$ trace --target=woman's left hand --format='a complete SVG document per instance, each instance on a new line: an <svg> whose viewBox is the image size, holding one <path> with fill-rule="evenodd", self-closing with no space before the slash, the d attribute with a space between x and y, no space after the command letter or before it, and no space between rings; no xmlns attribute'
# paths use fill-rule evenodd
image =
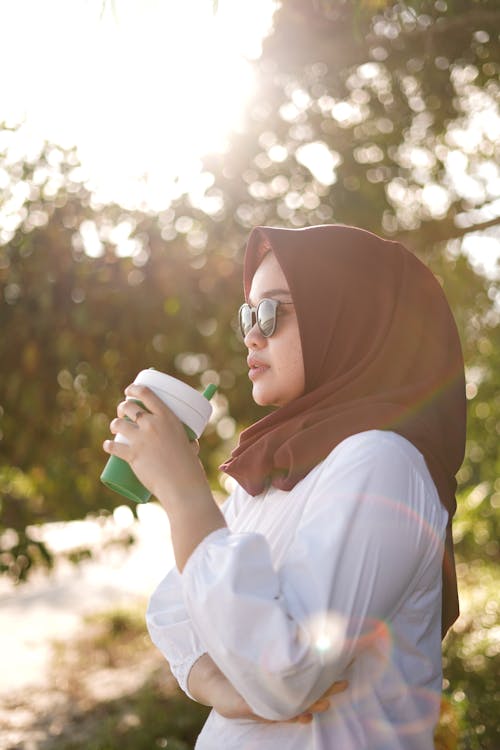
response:
<svg viewBox="0 0 500 750"><path fill-rule="evenodd" d="M203 469L188 439L182 423L150 388L133 384L124 391L128 399L120 403L117 410L118 417L111 422L110 429L113 434L120 433L128 440L129 444L108 440L103 445L105 451L127 461L140 481L162 502L171 498L191 496L207 492L208 486ZM132 399L137 399L145 405L146 411Z"/></svg>

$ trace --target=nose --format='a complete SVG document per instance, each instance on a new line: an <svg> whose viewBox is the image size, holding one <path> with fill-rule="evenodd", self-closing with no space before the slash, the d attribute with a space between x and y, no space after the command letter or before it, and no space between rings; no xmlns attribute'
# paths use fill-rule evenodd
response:
<svg viewBox="0 0 500 750"><path fill-rule="evenodd" d="M260 331L256 322L255 322L253 326L249 331L244 338L244 343L247 348L254 350L262 348L265 346L266 340Z"/></svg>

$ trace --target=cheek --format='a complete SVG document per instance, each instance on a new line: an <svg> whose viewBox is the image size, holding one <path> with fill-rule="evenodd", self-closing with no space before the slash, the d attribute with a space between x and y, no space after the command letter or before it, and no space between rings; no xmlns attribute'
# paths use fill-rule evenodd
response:
<svg viewBox="0 0 500 750"><path fill-rule="evenodd" d="M303 393L305 386L305 376L303 363L302 356L298 355L291 364L291 373L293 373L294 388L296 395L300 395Z"/></svg>
<svg viewBox="0 0 500 750"><path fill-rule="evenodd" d="M280 347L281 352L277 353L280 361L279 367L280 375L284 380L284 382L293 393L295 397L303 392L305 385L305 377L303 361L300 343L300 340L297 341L296 337L290 338L290 340L281 342L284 346Z"/></svg>

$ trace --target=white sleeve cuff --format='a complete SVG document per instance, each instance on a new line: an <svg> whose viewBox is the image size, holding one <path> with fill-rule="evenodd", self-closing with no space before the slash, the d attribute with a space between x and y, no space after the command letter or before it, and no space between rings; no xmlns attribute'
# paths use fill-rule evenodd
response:
<svg viewBox="0 0 500 750"><path fill-rule="evenodd" d="M187 658L183 661L174 665L170 665L171 671L178 683L180 687L183 691L191 700L196 701L196 700L190 693L187 686L189 674L194 665L202 655L207 651L200 647L199 652L194 652Z"/></svg>

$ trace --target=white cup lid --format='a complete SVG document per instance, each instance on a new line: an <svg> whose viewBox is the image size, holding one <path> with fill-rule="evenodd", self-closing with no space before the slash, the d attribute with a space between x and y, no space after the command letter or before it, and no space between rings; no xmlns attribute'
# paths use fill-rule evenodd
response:
<svg viewBox="0 0 500 750"><path fill-rule="evenodd" d="M140 371L133 383L150 387L156 394L176 415L181 421L192 429L199 438L212 414L212 405L203 395L190 386L178 379L151 368Z"/></svg>

